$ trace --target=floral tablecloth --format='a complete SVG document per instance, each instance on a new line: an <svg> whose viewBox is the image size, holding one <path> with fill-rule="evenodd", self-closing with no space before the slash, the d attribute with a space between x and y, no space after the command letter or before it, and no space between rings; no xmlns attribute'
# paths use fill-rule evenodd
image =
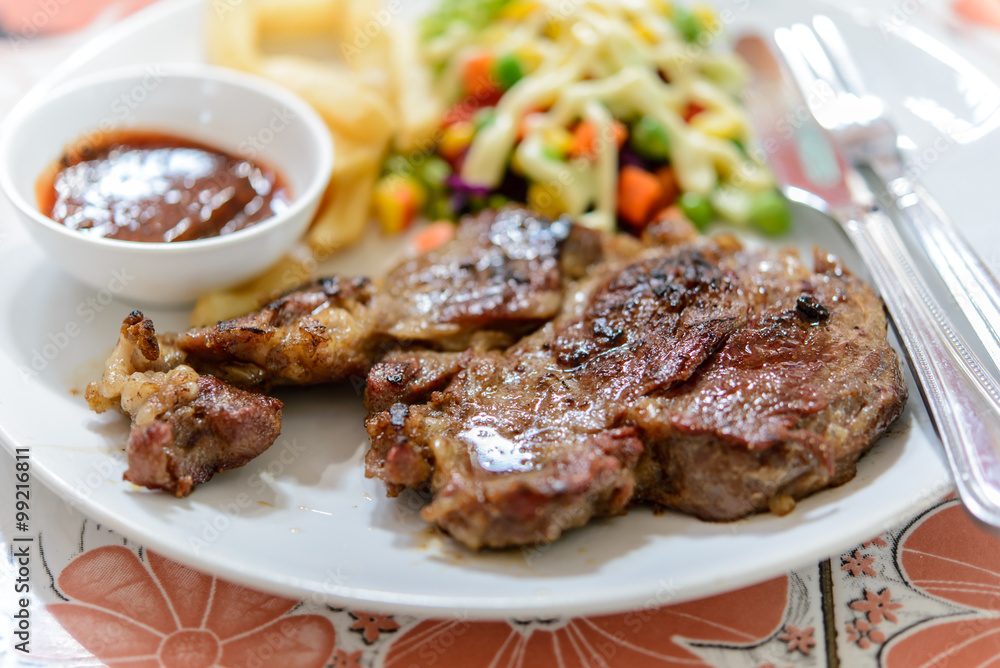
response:
<svg viewBox="0 0 1000 668"><path fill-rule="evenodd" d="M1000 539L975 526L953 498L939 500L908 521L820 563L747 588L696 601L596 617L574 617L572 609L557 619L470 620L459 612L433 619L332 607L318 600L291 600L256 591L199 572L157 554L88 519L38 484L32 490L32 506L39 529L30 538L15 531L13 512L0 516L0 540L7 558L0 561L0 667L49 665L130 667L279 666L422 668L432 666L569 667L735 666L751 668L798 666L985 666L1000 662ZM0 118L29 87L84 40L150 0L2 0L0 10ZM982 22L1000 24L1000 1L956 2L955 9ZM5 454L0 457L2 508L14 508L17 462ZM6 202L0 203L0 233L4 241L20 236Z"/></svg>

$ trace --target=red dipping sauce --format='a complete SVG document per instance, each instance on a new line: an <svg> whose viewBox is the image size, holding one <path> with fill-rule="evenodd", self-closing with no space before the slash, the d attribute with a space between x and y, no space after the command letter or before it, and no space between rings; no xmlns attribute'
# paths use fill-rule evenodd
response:
<svg viewBox="0 0 1000 668"><path fill-rule="evenodd" d="M274 170L208 146L182 138L156 132L125 131L104 135L99 141L70 148L37 182L36 193L40 210L55 221L80 232L115 239L145 242L173 242L200 239L228 234L247 228L286 209L291 199L289 189Z"/></svg>

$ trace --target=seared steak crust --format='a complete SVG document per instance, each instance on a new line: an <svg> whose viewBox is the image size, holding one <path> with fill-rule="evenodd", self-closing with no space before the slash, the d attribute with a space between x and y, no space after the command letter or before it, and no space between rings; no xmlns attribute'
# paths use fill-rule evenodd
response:
<svg viewBox="0 0 1000 668"><path fill-rule="evenodd" d="M378 351L378 339L374 330L376 315L373 307L375 288L369 279L331 277L321 279L280 297L249 315L176 335L175 345L187 355L187 362L203 373L209 373L244 387L264 387L272 385L304 385L343 380L355 376L364 377Z"/></svg>
<svg viewBox="0 0 1000 668"><path fill-rule="evenodd" d="M462 355L461 368L446 388L419 404L396 403L367 420L372 447L366 460L367 474L385 480L392 495L407 487L428 489L434 497L422 514L471 547L498 547L547 541L595 516L622 513L630 504L645 501L713 519L734 519L771 506L783 511L791 500L851 477L856 460L900 413L906 394L896 357L886 340L886 323L880 302L869 288L826 257L810 272L792 252L743 252L730 245L707 242L650 250L638 258L605 265L565 296L562 315L504 352L470 350Z"/></svg>
<svg viewBox="0 0 1000 668"><path fill-rule="evenodd" d="M549 221L521 208L511 207L466 219L457 229L456 238L441 247L404 262L378 283L362 278L326 278L291 292L247 316L163 338L186 355L186 362L203 373L210 373L242 387L265 389L277 385L304 385L364 378L373 364L397 347L418 347L457 352L471 346L505 347L558 314L566 286L607 254L633 253L635 245L572 226L565 220Z"/></svg>
<svg viewBox="0 0 1000 668"><path fill-rule="evenodd" d="M488 211L466 220L458 227L455 239L439 248L402 263L385 277L380 315L381 329L398 341L433 342L436 347L458 351L467 347L471 334L482 329L498 330L517 336L552 318L560 308L564 284L560 267L561 250L573 226L566 220L550 221L536 216L524 209L510 208L497 211Z"/></svg>
<svg viewBox="0 0 1000 668"><path fill-rule="evenodd" d="M639 428L650 451L640 471L639 497L710 520L729 520L772 507L778 509L818 489L844 483L855 475L855 463L899 415L908 396L897 356L886 340L887 323L881 301L869 287L845 270L834 258L817 253L814 273L808 270L793 252L740 253L725 260L723 266L741 275L748 308L748 320L690 380L656 396L644 397L629 408L627 421Z"/></svg>

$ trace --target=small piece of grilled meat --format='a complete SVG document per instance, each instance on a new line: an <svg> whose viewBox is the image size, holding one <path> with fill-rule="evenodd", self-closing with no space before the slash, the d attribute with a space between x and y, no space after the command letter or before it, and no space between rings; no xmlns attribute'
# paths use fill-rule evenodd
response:
<svg viewBox="0 0 1000 668"><path fill-rule="evenodd" d="M188 495L196 485L206 482L217 472L242 466L267 449L280 433L282 404L279 400L238 389L214 377L199 374L189 366L178 362L181 358L175 350L161 350L152 322L135 310L123 321L117 346L108 361L102 380L88 384L86 395L89 406L99 413L116 407L132 417L132 425L127 446L128 467L123 479L147 488L165 490L181 497Z"/></svg>
<svg viewBox="0 0 1000 668"><path fill-rule="evenodd" d="M632 259L606 263L564 296L562 315L505 351L466 350L445 389L430 394L412 389L409 379L425 378L420 370L398 374L399 383L385 382L385 374L369 376L367 402L375 411L366 422L373 445L366 458L367 475L384 479L392 496L407 487L431 491L432 501L421 513L470 548L501 547L549 541L596 516L619 514L638 501L678 509L709 520L732 520L769 507L786 512L794 499L853 477L855 463L900 413L907 395L896 356L886 339L886 320L878 296L831 258L818 255L814 272L805 267L794 252L745 252L736 245L705 241L649 250Z"/></svg>

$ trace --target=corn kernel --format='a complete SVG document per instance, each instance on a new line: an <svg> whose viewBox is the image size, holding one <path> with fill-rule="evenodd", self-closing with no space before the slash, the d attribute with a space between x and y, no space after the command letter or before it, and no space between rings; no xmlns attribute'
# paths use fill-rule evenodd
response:
<svg viewBox="0 0 1000 668"><path fill-rule="evenodd" d="M426 189L418 182L411 178L398 175L389 175L381 179L376 185L373 195L373 204L376 216L379 220L384 234L397 234L410 226L422 209L427 199Z"/></svg>
<svg viewBox="0 0 1000 668"><path fill-rule="evenodd" d="M564 156L569 154L573 147L573 135L563 127L547 127L542 132L542 140L545 145L550 147L558 153Z"/></svg>
<svg viewBox="0 0 1000 668"><path fill-rule="evenodd" d="M539 183L533 182L528 186L527 200L528 206L544 216L555 218L565 213L566 208L559 195L557 189Z"/></svg>
<svg viewBox="0 0 1000 668"><path fill-rule="evenodd" d="M469 122L459 122L451 125L444 129L438 147L439 152L446 158L451 159L458 156L463 151L471 144L475 133L475 128L473 123Z"/></svg>

